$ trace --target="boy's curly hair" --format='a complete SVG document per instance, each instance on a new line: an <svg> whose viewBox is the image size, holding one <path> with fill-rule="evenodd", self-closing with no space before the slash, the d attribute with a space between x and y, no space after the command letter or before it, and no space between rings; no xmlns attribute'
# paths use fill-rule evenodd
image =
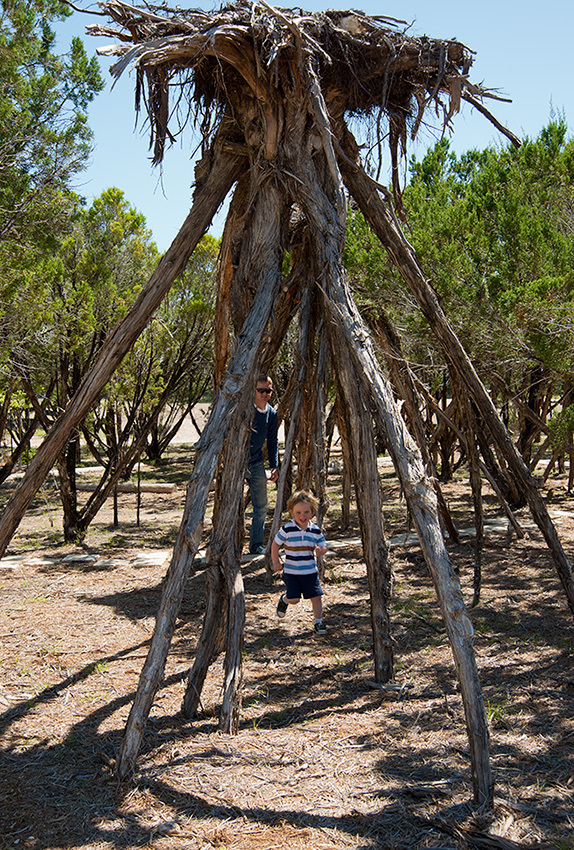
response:
<svg viewBox="0 0 574 850"><path fill-rule="evenodd" d="M314 494L306 490L299 490L292 494L288 500L286 507L290 514L296 504L302 502L308 503L311 507L313 517L316 513L318 508L318 501Z"/></svg>

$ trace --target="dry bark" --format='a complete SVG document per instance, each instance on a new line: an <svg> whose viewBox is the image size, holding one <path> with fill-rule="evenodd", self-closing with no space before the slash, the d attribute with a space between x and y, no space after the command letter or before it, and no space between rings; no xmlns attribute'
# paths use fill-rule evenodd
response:
<svg viewBox="0 0 574 850"><path fill-rule="evenodd" d="M263 240L274 248L269 255L264 255L267 262L259 267L260 282L257 294L241 333L236 341L225 377L215 398L211 413L198 444L194 467L188 486L184 514L163 592L150 649L141 674L137 691L127 724L118 762L118 774L125 777L134 767L152 702L163 673L187 576L199 545L208 494L217 464L230 423L230 416L246 388L252 396L259 371L259 361L265 343L264 336L279 289L282 253L280 249L278 213L281 207L274 186L269 182L260 199L260 216L255 217L254 222Z"/></svg>
<svg viewBox="0 0 574 850"><path fill-rule="evenodd" d="M370 412L364 398L362 383L344 346L340 345L338 334L334 328L331 340L331 350L342 414L346 424L346 431L349 441L349 458L355 490L364 556L370 593L370 609L373 640L374 682L387 683L393 678L394 666L393 642L388 605L390 601L392 586L392 575L389 557L389 547L383 530L381 496L373 427Z"/></svg>

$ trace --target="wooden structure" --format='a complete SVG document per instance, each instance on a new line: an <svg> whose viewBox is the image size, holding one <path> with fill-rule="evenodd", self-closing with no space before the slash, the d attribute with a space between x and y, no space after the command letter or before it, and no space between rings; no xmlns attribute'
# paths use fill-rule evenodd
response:
<svg viewBox="0 0 574 850"><path fill-rule="evenodd" d="M279 495L283 490L295 435L302 426L315 449L302 466L321 495L324 477L325 390L329 368L338 391L340 428L346 435L371 593L376 679L386 682L392 675L392 644L387 607L390 583L387 545L382 524L373 423L383 432L434 582L451 646L464 704L476 801L489 802L493 793L486 720L472 642L472 628L443 540L435 491L422 446L411 436L350 291L342 263L348 195L352 197L396 266L438 339L452 373L465 387L500 454L504 457L551 549L570 604L574 611L573 573L536 488L482 384L447 319L400 226L399 159L430 108L441 111L447 125L464 100L473 105L515 142L483 105L488 93L468 80L472 54L462 43L407 36L397 20L338 11L313 14L241 1L213 13L132 6L119 0L100 3L113 25L90 27L94 35L112 37L116 43L98 52L119 57L111 72L117 76L130 67L136 69L136 103L147 108L155 163L162 161L166 145L186 121L195 120L202 134L202 155L196 167L193 205L185 223L129 314L107 339L88 377L31 462L28 472L0 520L0 549L5 549L21 517L73 429L86 413L186 262L226 196L233 189L222 242L217 301L215 368L218 390L198 447L181 526L164 586L152 641L126 728L118 763L120 777L133 770L155 692L160 685L186 581L199 545L210 486L217 473L219 493L208 580L208 599L203 631L184 702L185 714L193 716L209 663L225 647L225 679L220 728L234 731L239 715L244 604L239 539L245 455L251 423L253 390L259 370L272 362L294 316L299 315L298 357ZM348 122L354 116L370 123L378 139L387 134L392 164L392 194L368 175ZM302 388L311 381L316 390L311 401ZM411 423L417 435L415 404L411 403ZM289 274L283 275L284 256L290 256Z"/></svg>

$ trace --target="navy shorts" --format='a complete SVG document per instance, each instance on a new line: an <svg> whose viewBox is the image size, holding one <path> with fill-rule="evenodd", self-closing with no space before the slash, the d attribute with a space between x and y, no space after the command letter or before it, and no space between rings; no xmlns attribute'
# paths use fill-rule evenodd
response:
<svg viewBox="0 0 574 850"><path fill-rule="evenodd" d="M323 595L323 593L318 572L308 574L296 575L288 573L283 573L283 578L286 588L285 598L289 599L300 599L302 595L304 599L309 599Z"/></svg>

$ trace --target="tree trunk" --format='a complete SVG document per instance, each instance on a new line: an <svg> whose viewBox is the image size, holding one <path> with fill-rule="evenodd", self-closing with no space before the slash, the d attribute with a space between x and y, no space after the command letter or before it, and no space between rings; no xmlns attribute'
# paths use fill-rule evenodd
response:
<svg viewBox="0 0 574 850"><path fill-rule="evenodd" d="M482 556L484 541L484 517L482 497L482 481L480 473L480 462L475 438L476 424L471 404L466 393L464 384L457 377L453 383L461 415L463 432L465 436L465 446L469 469L471 488L473 499L475 527L475 545L473 579L473 594L472 607L476 607L480 600L482 573Z"/></svg>
<svg viewBox="0 0 574 850"><path fill-rule="evenodd" d="M77 495L76 470L77 454L79 443L78 437L73 437L67 444L58 461L59 479L59 490L63 511L63 528L65 541L69 543L78 542L83 536L79 526L79 519Z"/></svg>
<svg viewBox="0 0 574 850"><path fill-rule="evenodd" d="M341 514L341 529L346 531L350 527L351 515L352 480L351 469L350 446L350 439L348 434L346 422L340 402L338 399L336 403L337 415L337 426L341 442L342 471Z"/></svg>

